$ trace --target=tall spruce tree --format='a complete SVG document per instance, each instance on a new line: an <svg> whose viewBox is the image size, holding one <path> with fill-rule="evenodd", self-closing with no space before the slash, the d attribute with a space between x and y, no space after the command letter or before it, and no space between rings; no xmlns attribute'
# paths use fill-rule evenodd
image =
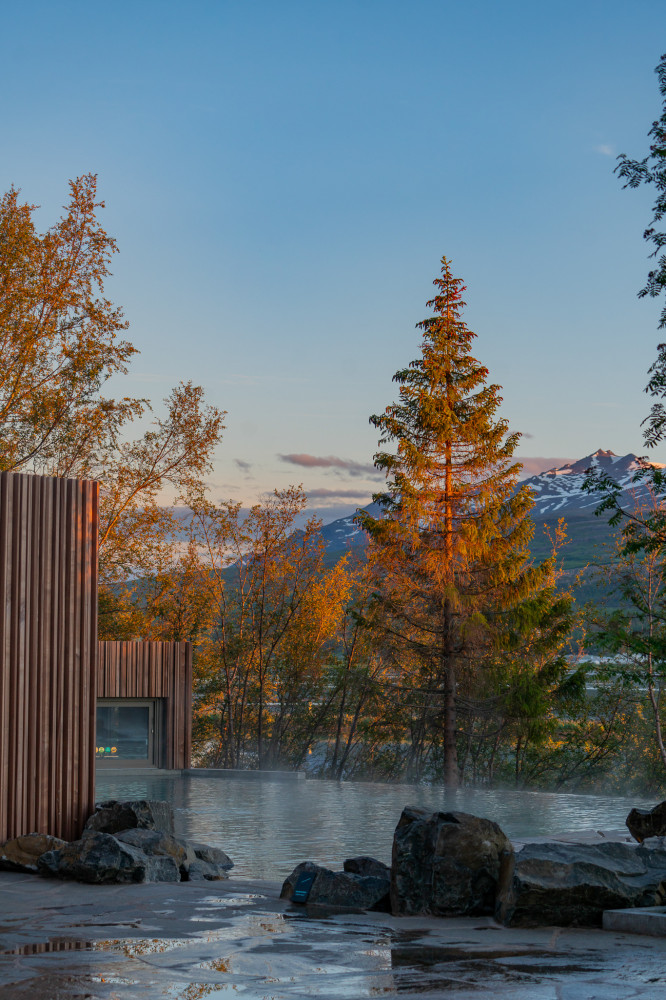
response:
<svg viewBox="0 0 666 1000"><path fill-rule="evenodd" d="M374 464L387 473L386 490L374 496L382 509L381 516L361 515L361 520L371 539L370 554L376 568L377 598L385 609L386 637L396 659L419 663L418 676L410 681L420 689L424 714L440 732L444 751L444 781L451 787L459 782L456 741L459 688L462 681L469 692L471 679L501 645L502 630L521 602L529 601L552 575L552 561L537 567L530 565L528 546L534 527L529 515L533 502L530 490L516 486L521 467L512 457L520 438L497 413L501 401L499 385L487 384L488 370L470 354L475 335L462 320L464 284L452 275L449 261L442 257L441 276L434 281L438 293L426 305L435 313L416 326L422 331L421 356L393 377L399 386L399 401L369 419L380 431L380 446L394 444L394 450L379 451Z"/></svg>

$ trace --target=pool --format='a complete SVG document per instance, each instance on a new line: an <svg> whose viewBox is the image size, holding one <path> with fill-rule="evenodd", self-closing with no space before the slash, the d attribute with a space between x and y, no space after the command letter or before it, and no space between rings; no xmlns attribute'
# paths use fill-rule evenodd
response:
<svg viewBox="0 0 666 1000"><path fill-rule="evenodd" d="M366 853L390 864L393 832L404 805L417 806L433 811L455 809L495 820L510 837L548 836L567 831L622 828L632 806L650 807L656 803L619 797L519 791L464 789L449 793L443 787L359 782L343 782L312 780L276 781L268 779L249 780L211 777L117 776L102 772L97 775L96 798L153 798L170 800L174 807L176 830L182 836L222 847L236 863L232 874L282 880L300 861L308 860L339 869L345 858Z"/></svg>

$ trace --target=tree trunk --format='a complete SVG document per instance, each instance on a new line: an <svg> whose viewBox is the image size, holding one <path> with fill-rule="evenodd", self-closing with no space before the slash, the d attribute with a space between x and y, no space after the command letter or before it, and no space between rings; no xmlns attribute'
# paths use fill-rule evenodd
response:
<svg viewBox="0 0 666 1000"><path fill-rule="evenodd" d="M459 787L459 772L457 758L456 732L457 726L456 685L455 668L450 665L445 668L444 677L444 750L445 754L444 773L444 783L446 787L455 789Z"/></svg>
<svg viewBox="0 0 666 1000"><path fill-rule="evenodd" d="M655 723L655 730L657 743L663 765L666 767L666 749L664 742L659 709L659 698L655 695L654 686L650 682L648 689L650 699L653 711Z"/></svg>

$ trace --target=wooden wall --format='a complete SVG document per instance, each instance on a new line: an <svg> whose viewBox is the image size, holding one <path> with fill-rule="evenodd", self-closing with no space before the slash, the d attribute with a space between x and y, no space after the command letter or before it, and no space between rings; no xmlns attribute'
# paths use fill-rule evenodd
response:
<svg viewBox="0 0 666 1000"><path fill-rule="evenodd" d="M97 647L97 561L98 483L0 472L0 841L35 831L75 839L94 806L95 699Z"/></svg>
<svg viewBox="0 0 666 1000"><path fill-rule="evenodd" d="M103 641L99 643L97 690L98 698L120 698L165 699L165 737L156 763L160 767L171 769L190 768L191 750L192 646L190 642Z"/></svg>

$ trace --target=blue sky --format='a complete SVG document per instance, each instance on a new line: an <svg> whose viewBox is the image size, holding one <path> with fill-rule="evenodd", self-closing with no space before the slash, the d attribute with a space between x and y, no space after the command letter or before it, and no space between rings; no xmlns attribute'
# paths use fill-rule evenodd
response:
<svg viewBox="0 0 666 1000"><path fill-rule="evenodd" d="M262 491L301 481L327 519L364 501L374 485L368 470L377 441L367 418L395 398L392 374L418 354L417 323L444 253L467 284L467 322L478 334L476 354L503 389L503 414L524 434L521 455L578 458L599 447L642 452L640 422L649 408L642 389L658 340L658 303L635 298L648 268L642 233L650 218L651 191L625 192L612 172L617 152L642 157L660 102L654 68L666 45L666 6L663 1L548 3L361 0L297 0L193 2L27 3L3 7L0 68L3 102L0 148L0 186L19 185L26 199L41 204L40 223L49 226L65 200L68 177L97 171L106 227L120 244L108 293L126 310L132 340L141 351L128 378L114 389L160 400L180 378L193 378L229 415L212 482L214 495L249 501Z"/></svg>

